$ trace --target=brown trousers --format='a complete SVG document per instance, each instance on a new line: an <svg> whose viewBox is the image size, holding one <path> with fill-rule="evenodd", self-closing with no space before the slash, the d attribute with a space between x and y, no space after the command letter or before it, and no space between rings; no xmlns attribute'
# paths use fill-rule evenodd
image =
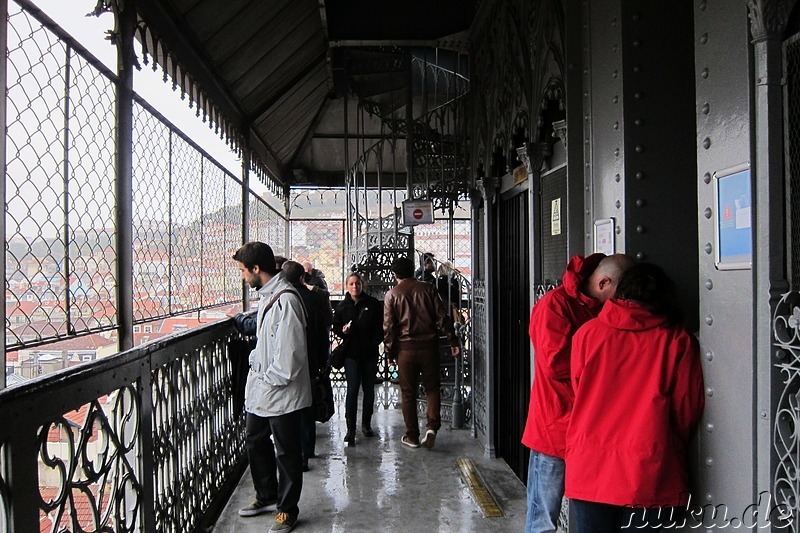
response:
<svg viewBox="0 0 800 533"><path fill-rule="evenodd" d="M427 420L426 429L438 431L441 425L440 415L441 397L441 382L438 350L433 347L429 349L400 350L397 356L399 380L402 396L401 404L406 430L406 435L412 439L419 439L420 432L418 422L416 395L421 374L427 402Z"/></svg>

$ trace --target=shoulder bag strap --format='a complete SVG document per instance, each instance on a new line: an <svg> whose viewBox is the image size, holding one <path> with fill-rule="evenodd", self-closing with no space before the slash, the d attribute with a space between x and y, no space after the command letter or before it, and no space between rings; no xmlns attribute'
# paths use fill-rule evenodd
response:
<svg viewBox="0 0 800 533"><path fill-rule="evenodd" d="M287 293L292 293L296 295L300 301L306 314L305 307L303 304L302 299L297 291L290 289L284 289L275 294L271 300L266 305L259 324L259 326L256 332L263 326L263 322L267 313L271 308L277 301L282 294Z"/></svg>

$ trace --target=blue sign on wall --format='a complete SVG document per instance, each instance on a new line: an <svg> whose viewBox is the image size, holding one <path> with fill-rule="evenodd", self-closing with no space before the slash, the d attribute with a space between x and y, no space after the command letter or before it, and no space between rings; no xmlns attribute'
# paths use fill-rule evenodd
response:
<svg viewBox="0 0 800 533"><path fill-rule="evenodd" d="M716 213L715 221L716 253L715 266L721 270L748 269L752 267L752 218L751 177L749 164L743 164L715 172L714 176Z"/></svg>

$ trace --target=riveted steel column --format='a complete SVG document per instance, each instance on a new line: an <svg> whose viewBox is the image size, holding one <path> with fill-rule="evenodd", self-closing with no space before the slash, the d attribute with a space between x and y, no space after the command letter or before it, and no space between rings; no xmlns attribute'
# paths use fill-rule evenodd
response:
<svg viewBox="0 0 800 533"><path fill-rule="evenodd" d="M485 321L482 326L486 332L484 357L486 382L486 444L484 452L485 456L492 458L496 458L496 436L495 425L492 420L495 413L495 375L494 350L495 345L494 322L494 275L495 277L493 246L495 242L496 221L496 213L495 204L499 182L497 178L485 177L480 180L479 185L484 201L484 248L479 252L485 260L485 271L483 277L486 281L485 290Z"/></svg>
<svg viewBox="0 0 800 533"><path fill-rule="evenodd" d="M753 42L754 88L753 151L756 155L751 169L752 203L754 207L753 280L755 300L753 322L753 347L756 382L755 453L756 471L752 497L755 503L761 491L770 491L772 484L772 431L780 386L772 393L773 362L779 360L772 354L772 317L779 299L787 290L784 205L783 96L782 36L794 1L762 0L748 2Z"/></svg>
<svg viewBox="0 0 800 533"><path fill-rule="evenodd" d="M249 242L250 238L250 194L249 194L251 150L246 145L243 150L242 165L242 187L241 192L242 214L242 223L241 234L242 244ZM242 294L243 310L248 310L250 306L249 298L250 294L249 288L246 283L242 282Z"/></svg>
<svg viewBox="0 0 800 533"><path fill-rule="evenodd" d="M120 351L130 349L134 344L133 333L132 215L132 205L133 169L132 165L133 127L133 73L136 61L133 48L136 19L136 1L124 2L124 7L116 15L118 19L117 24L120 32L117 45L117 58L119 81L117 88L116 109L117 126L116 130L117 146L116 162L117 168L116 193L117 203L116 222L117 228L117 285L118 343Z"/></svg>

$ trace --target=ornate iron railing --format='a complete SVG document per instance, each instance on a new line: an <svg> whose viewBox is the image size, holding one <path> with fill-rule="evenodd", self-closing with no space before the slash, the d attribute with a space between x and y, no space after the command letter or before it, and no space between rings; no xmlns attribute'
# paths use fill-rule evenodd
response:
<svg viewBox="0 0 800 533"><path fill-rule="evenodd" d="M773 383L777 393L777 403L774 408L773 448L774 458L773 496L776 504L788 507L792 516L800 516L800 443L800 363L800 292L792 291L783 296L776 307L773 319L773 326L775 357ZM797 521L791 520L787 531L799 532Z"/></svg>
<svg viewBox="0 0 800 533"><path fill-rule="evenodd" d="M207 525L208 515L219 508L217 498L227 501L226 485L237 482L244 465L244 416L234 400L232 354L228 353L229 340L238 335L229 320L197 328L179 336L171 336L113 356L33 380L26 386L0 391L0 525L0 531L17 533L39 531L153 531L183 533Z"/></svg>

